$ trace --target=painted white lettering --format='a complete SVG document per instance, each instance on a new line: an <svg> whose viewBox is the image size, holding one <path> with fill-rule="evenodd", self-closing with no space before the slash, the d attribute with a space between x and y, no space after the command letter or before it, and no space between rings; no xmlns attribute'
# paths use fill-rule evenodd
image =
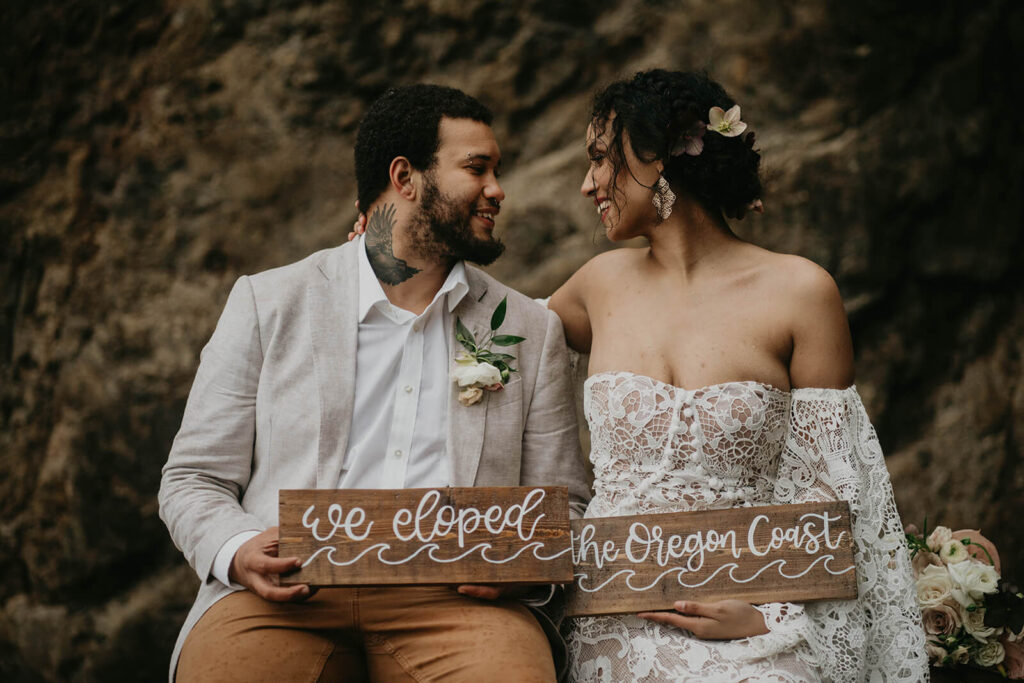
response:
<svg viewBox="0 0 1024 683"><path fill-rule="evenodd" d="M771 543L766 549L762 551L758 549L755 542L755 538L757 527L760 523L768 522L769 519L766 515L758 514L751 523L748 529L748 541L747 539L748 548L753 555L762 556L767 555L771 548Z"/></svg>
<svg viewBox="0 0 1024 683"><path fill-rule="evenodd" d="M637 522L630 526L629 533L626 543L625 549L626 555L631 562L636 563L640 563L644 562L650 553L651 533L649 529L643 523ZM634 549L634 544L640 545L643 551L642 555L635 554Z"/></svg>
<svg viewBox="0 0 1024 683"><path fill-rule="evenodd" d="M310 505L303 514L302 525L310 530L311 534L316 540L321 542L330 540L340 529L349 540L363 541L369 534L374 522L369 522L364 531L360 534L357 528L365 522L365 512L359 507L351 508L343 520L344 511L341 505L333 504L328 507L327 520L331 525L330 531L323 535L318 532L320 521L319 517L310 520L310 516L315 512L315 505Z"/></svg>

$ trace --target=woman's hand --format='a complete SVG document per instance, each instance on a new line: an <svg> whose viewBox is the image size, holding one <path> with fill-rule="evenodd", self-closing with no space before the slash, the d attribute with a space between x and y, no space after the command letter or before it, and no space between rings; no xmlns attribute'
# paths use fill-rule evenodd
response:
<svg viewBox="0 0 1024 683"><path fill-rule="evenodd" d="M367 219L365 213L359 212L357 220L354 224L353 229L348 235L347 240L351 241L365 232ZM358 212L359 209L359 202L355 201L355 206Z"/></svg>
<svg viewBox="0 0 1024 683"><path fill-rule="evenodd" d="M679 601L674 604L675 612L650 612L638 613L638 617L687 630L699 638L709 640L737 639L769 633L761 612L749 603L737 600L724 600L716 602Z"/></svg>

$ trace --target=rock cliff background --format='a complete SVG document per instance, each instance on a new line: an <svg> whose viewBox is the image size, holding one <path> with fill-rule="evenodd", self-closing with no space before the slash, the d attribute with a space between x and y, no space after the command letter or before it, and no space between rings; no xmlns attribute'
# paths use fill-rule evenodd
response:
<svg viewBox="0 0 1024 683"><path fill-rule="evenodd" d="M598 85L647 67L706 68L739 100L765 155L767 213L736 224L738 233L770 248L807 255L835 274L847 302L857 349L858 385L879 430L904 520L982 527L1004 552L1004 566L1024 583L1024 464L1022 229L1022 130L1011 105L1022 97L1024 6L1012 0L967 2L778 0L548 1L411 0L378 3L269 0L10 0L0 10L0 679L7 681L159 680L197 583L157 517L157 483L204 343L236 276L287 263L343 240L355 216L351 149L357 122L368 104L390 84L423 81L459 86L496 108L496 131L506 156L504 234L510 248L492 272L533 295L546 295L606 243L591 208L577 193L585 167L582 139L590 95Z"/></svg>

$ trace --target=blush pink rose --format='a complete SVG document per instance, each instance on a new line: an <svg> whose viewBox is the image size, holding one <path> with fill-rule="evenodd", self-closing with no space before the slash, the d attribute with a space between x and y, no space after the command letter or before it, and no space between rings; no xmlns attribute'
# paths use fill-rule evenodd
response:
<svg viewBox="0 0 1024 683"><path fill-rule="evenodd" d="M966 538L970 538L972 543L977 545L970 545L964 546L968 554L985 564L989 564L989 557L978 545L983 547L991 556L994 568L997 572L1001 574L1000 567L1000 561L998 553L994 544L982 535L979 530L973 529L963 529L952 532L952 540L961 541Z"/></svg>
<svg viewBox="0 0 1024 683"><path fill-rule="evenodd" d="M1013 679L1024 679L1024 643L1020 642L1009 642L1005 638L1001 641L1004 647L1005 653L1003 665L1006 669L1008 678Z"/></svg>
<svg viewBox="0 0 1024 683"><path fill-rule="evenodd" d="M938 555L929 551L919 549L912 559L912 565L914 572L915 578L919 576L926 567L933 565L941 567L944 565Z"/></svg>
<svg viewBox="0 0 1024 683"><path fill-rule="evenodd" d="M926 633L933 635L952 635L961 625L961 621L960 616L957 610L949 605L941 604L934 607L924 609L922 615L923 622Z"/></svg>

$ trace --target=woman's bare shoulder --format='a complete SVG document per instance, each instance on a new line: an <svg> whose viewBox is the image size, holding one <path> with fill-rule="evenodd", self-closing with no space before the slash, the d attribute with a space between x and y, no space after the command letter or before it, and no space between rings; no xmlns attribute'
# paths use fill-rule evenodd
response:
<svg viewBox="0 0 1024 683"><path fill-rule="evenodd" d="M635 274L635 270L642 262L644 254L647 250L632 248L618 248L597 254L578 269L568 282L573 290L584 296L589 293L596 293L610 286L615 286L623 279Z"/></svg>
<svg viewBox="0 0 1024 683"><path fill-rule="evenodd" d="M780 319L787 321L793 342L793 350L789 367L791 384L795 387L824 387L845 388L852 383L854 377L852 343L847 319L838 286L827 270L808 259L794 255L774 254L766 266L767 290L773 293L772 299Z"/></svg>
<svg viewBox="0 0 1024 683"><path fill-rule="evenodd" d="M798 255L777 253L761 249L759 271L764 281L764 285L787 301L800 306L811 304L836 303L839 299L839 290L833 278L826 269L809 259Z"/></svg>

